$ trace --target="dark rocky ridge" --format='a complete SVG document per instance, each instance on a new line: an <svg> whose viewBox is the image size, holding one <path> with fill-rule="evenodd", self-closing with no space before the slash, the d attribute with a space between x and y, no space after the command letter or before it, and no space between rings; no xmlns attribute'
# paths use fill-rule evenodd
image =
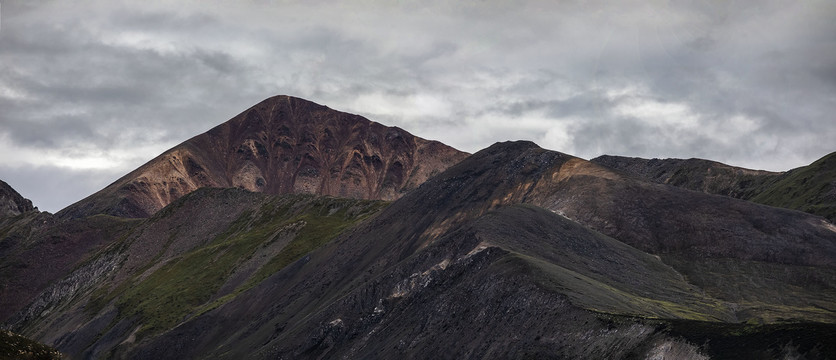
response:
<svg viewBox="0 0 836 360"><path fill-rule="evenodd" d="M79 217L100 213L124 217L147 217L183 195L202 187L239 187L252 191L272 194L309 193L363 199L394 200L432 176L463 159L467 154L435 141L424 140L396 127L388 127L368 120L360 116L340 112L305 100L287 96L277 96L265 100L224 123L169 150L100 191L59 212L60 218Z"/></svg>
<svg viewBox="0 0 836 360"><path fill-rule="evenodd" d="M25 212L32 211L36 209L30 200L25 198L16 191L4 181L0 180L0 218L10 216L18 215Z"/></svg>

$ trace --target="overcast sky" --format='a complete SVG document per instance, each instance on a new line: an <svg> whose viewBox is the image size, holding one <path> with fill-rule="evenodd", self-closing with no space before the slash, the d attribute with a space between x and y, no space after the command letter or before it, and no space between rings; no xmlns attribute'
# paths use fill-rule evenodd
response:
<svg viewBox="0 0 836 360"><path fill-rule="evenodd" d="M784 170L808 164L836 148L836 1L528 1L398 1L361 1L333 3L329 1L19 1L0 1L0 176L43 210L56 211L92 193L169 148L228 119L269 96L284 94L305 98L471 152L504 140L529 139L546 148L589 158L607 154L647 157L702 157L749 168Z"/></svg>

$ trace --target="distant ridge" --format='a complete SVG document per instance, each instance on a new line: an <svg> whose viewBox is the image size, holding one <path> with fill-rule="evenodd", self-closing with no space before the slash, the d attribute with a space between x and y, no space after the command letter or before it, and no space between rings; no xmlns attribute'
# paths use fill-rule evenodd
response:
<svg viewBox="0 0 836 360"><path fill-rule="evenodd" d="M836 173L836 152L825 156L809 165L783 172L773 172L736 167L709 160L697 159L646 159L606 155L590 160L595 163L624 172L642 179L707 193L734 197L767 205L798 210L825 217L832 222L836 222Z"/></svg>
<svg viewBox="0 0 836 360"><path fill-rule="evenodd" d="M685 159L670 158L666 159L644 159L644 158L604 155L590 160L592 162L618 170L643 179L659 183L672 185L692 190L738 198L749 198L754 187L783 173L759 170L755 170L732 166L714 161L695 158Z"/></svg>
<svg viewBox="0 0 836 360"><path fill-rule="evenodd" d="M439 142L422 139L396 127L388 127L359 116L342 112L305 100L288 96L275 96L262 101L226 122L167 151L100 191L58 212L59 217L78 217L101 213L123 217L147 217L183 195L202 187L238 187L253 191L273 194L306 193L363 199L394 200L436 174L463 159L467 154Z"/></svg>

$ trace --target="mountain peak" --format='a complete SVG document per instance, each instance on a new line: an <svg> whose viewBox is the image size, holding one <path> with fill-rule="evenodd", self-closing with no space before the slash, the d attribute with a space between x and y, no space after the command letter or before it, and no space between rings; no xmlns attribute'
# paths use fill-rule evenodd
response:
<svg viewBox="0 0 836 360"><path fill-rule="evenodd" d="M31 200L25 198L4 181L0 180L0 217L13 216L26 212L34 210Z"/></svg>
<svg viewBox="0 0 836 360"><path fill-rule="evenodd" d="M101 213L129 217L147 217L178 198L200 187L237 187L270 194L307 193L362 199L394 200L441 171L463 159L467 154L438 142L422 139L396 127L388 127L357 115L341 112L307 100L284 95L265 99L226 122L169 150L97 193L61 211L58 215L75 217Z"/></svg>

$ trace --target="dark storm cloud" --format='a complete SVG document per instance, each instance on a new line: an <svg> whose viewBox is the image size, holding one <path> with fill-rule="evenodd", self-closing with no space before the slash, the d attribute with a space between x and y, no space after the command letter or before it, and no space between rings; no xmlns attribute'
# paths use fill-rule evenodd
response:
<svg viewBox="0 0 836 360"><path fill-rule="evenodd" d="M80 142L106 147L131 145L117 143L126 132L144 133L159 130L166 133L150 141L181 139L194 134L187 126L202 123L219 112L233 114L233 110L212 108L218 98L235 99L235 94L214 94L207 88L244 88L247 80L236 77L236 73L246 73L231 56L222 52L197 48L168 53L152 48L133 48L96 40L96 36L77 22L59 27L40 27L37 22L7 21L5 26L27 34L24 40L6 41L8 33L0 41L0 57L4 58L3 84L20 93L4 98L3 131L9 132L11 140L23 147L61 147ZM167 19L155 17L157 25ZM239 102L239 107L247 106L249 102ZM169 23L180 19L168 18Z"/></svg>
<svg viewBox="0 0 836 360"><path fill-rule="evenodd" d="M498 141L517 138L532 140L545 147L590 158L604 153L648 157L703 157L743 166L781 170L806 164L829 152L836 131L831 114L836 105L836 6L828 2L705 2L645 1L411 2L296 2L292 1L208 2L85 1L3 2L0 39L0 178L34 189L27 196L51 212L94 191L116 175L127 172L171 146L220 123L270 95L287 94L306 98L339 110L347 111L473 152ZM56 179L95 185L54 186Z"/></svg>

